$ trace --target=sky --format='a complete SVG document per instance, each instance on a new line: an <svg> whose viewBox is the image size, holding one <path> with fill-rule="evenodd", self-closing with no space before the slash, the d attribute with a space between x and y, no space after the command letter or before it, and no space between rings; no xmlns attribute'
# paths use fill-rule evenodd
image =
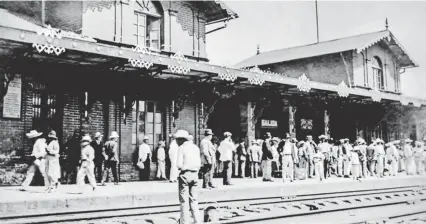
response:
<svg viewBox="0 0 426 224"><path fill-rule="evenodd" d="M211 63L231 66L255 54L258 44L261 52L271 50L315 43L316 37L315 2L311 1L223 1L238 14L239 18L229 22L226 28L207 35L207 53ZM396 1L318 1L319 31L320 41L328 40L381 30L385 30L385 19L388 18L389 28L411 57L420 67L408 69L401 76L402 94L426 99L426 93L424 89L426 84L426 2ZM209 30L220 25L211 25L206 28Z"/></svg>

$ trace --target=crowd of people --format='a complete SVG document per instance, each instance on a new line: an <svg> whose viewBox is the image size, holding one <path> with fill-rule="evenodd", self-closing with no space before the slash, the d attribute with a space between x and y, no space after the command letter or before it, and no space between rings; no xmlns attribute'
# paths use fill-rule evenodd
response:
<svg viewBox="0 0 426 224"><path fill-rule="evenodd" d="M211 129L206 129L199 147L193 142L193 138L186 130L179 130L174 134L170 135L170 142L160 141L156 150L152 150L149 144L149 138L145 136L137 151L137 160L136 165L140 171L140 179L149 178L152 155L156 154L157 170L157 179L166 179L166 168L169 168L169 181L173 183L178 182L179 188L179 197L181 204L181 223L185 223L189 218L189 210L193 214L196 224L200 220L196 198L198 185L198 179L203 178L202 188L216 188L212 181L214 176L220 173L223 180L223 185L232 185L232 176L241 178L262 176L264 182L273 182L275 177L281 176L282 182L291 182L308 178L317 178L320 182L333 175L338 177L351 178L358 181L369 176L383 177L386 175L395 176L404 171L408 175L422 174L425 170L426 148L423 142L406 139L402 141L393 141L386 143L378 138L373 140L368 144L364 139L358 138L352 145L348 138L335 140L326 135L318 136L319 143L315 143L312 136L307 136L305 140L299 141L288 134L282 139L273 136L268 131L263 139L252 140L250 145L246 147L244 138L234 143L231 132L224 132L222 141L215 137ZM41 132L33 130L26 134L33 142L32 156L33 160L27 172L27 176L22 184L24 191L30 184L37 169L44 178L44 183L47 192L55 191L60 185L61 176L69 184L70 176L75 175L76 184L84 187L86 176L93 190L97 188L97 182L104 186L112 173L114 184L118 184L117 167L119 163L118 144L119 134L115 131L111 132L107 142L103 142L101 133L96 132L92 141L90 134L83 135L81 139L71 138L65 146L66 150L65 161L61 161L61 151L55 131L50 131L45 138ZM69 150L78 146L78 150ZM65 174L61 175L61 167Z"/></svg>

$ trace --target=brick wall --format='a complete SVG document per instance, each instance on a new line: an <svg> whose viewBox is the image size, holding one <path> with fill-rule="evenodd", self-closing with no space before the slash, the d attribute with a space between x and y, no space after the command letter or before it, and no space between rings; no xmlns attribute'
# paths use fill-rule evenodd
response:
<svg viewBox="0 0 426 224"><path fill-rule="evenodd" d="M82 15L83 3L80 1L45 1L46 13L46 24L50 24L52 26L60 29L65 30L81 33L82 23Z"/></svg>
<svg viewBox="0 0 426 224"><path fill-rule="evenodd" d="M269 69L274 72L283 73L289 76L289 77L298 78L304 73L311 81L317 81L332 84L338 84L344 81L348 86L348 79L345 65L340 55L341 54L331 54L327 55L285 62L260 67L263 70L267 70ZM350 52L345 52L344 56L348 67L351 80L353 80L352 57Z"/></svg>
<svg viewBox="0 0 426 224"><path fill-rule="evenodd" d="M64 99L64 107L63 128L63 142L66 143L72 136L76 129L79 133L81 129L81 118L82 118L80 110L80 98L78 94L76 94L66 93Z"/></svg>

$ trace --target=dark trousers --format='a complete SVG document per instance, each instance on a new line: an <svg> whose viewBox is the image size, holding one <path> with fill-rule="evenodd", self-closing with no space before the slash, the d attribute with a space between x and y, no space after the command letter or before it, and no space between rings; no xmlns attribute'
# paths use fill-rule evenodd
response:
<svg viewBox="0 0 426 224"><path fill-rule="evenodd" d="M79 168L78 164L67 164L65 168L65 177L64 177L66 185L67 184L75 184L76 182L77 173Z"/></svg>
<svg viewBox="0 0 426 224"><path fill-rule="evenodd" d="M103 162L95 162L95 172L96 180L98 183L102 182L103 178L102 179L103 173Z"/></svg>
<svg viewBox="0 0 426 224"><path fill-rule="evenodd" d="M231 161L223 161L223 184L225 185L230 184L231 177L232 175L232 166Z"/></svg>
<svg viewBox="0 0 426 224"><path fill-rule="evenodd" d="M329 161L330 160L326 159L323 161L324 165L323 163L324 171L324 178L327 178L329 173Z"/></svg>
<svg viewBox="0 0 426 224"><path fill-rule="evenodd" d="M211 177L212 164L204 164L201 170L203 177L203 183L202 187L205 188L208 186L212 186Z"/></svg>
<svg viewBox="0 0 426 224"><path fill-rule="evenodd" d="M150 167L151 161L148 159L147 158L144 162L144 169L140 170L139 171L139 179L142 181L148 181L150 178L150 174L151 170Z"/></svg>
<svg viewBox="0 0 426 224"><path fill-rule="evenodd" d="M117 162L115 161L105 161L104 163L103 178L102 182L106 182L107 179L109 179L109 175L112 171L112 173L114 180L115 183L118 183L117 170Z"/></svg>

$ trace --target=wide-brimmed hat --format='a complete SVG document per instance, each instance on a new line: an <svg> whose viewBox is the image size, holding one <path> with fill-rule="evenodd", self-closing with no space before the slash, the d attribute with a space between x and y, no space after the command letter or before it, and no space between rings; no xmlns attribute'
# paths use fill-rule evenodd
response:
<svg viewBox="0 0 426 224"><path fill-rule="evenodd" d="M422 146L423 144L423 142L419 141L415 141L415 145L418 146Z"/></svg>
<svg viewBox="0 0 426 224"><path fill-rule="evenodd" d="M206 136L213 135L213 133L211 129L205 129L204 134Z"/></svg>
<svg viewBox="0 0 426 224"><path fill-rule="evenodd" d="M146 134L143 138L143 140L149 140L149 138Z"/></svg>
<svg viewBox="0 0 426 224"><path fill-rule="evenodd" d="M53 130L51 130L48 135L49 138L52 138L57 139L56 132Z"/></svg>
<svg viewBox="0 0 426 224"><path fill-rule="evenodd" d="M112 131L109 137L110 139L113 138L118 138L119 136L117 132L116 131Z"/></svg>
<svg viewBox="0 0 426 224"><path fill-rule="evenodd" d="M280 140L278 137L274 137L273 136L272 141L277 142L281 141Z"/></svg>
<svg viewBox="0 0 426 224"><path fill-rule="evenodd" d="M26 133L26 136L31 139L32 138L38 137L42 135L44 133L40 132L39 132L35 130L32 130L28 133Z"/></svg>
<svg viewBox="0 0 426 224"><path fill-rule="evenodd" d="M88 135L86 135L82 137L81 142L91 142L92 141L90 136Z"/></svg>
<svg viewBox="0 0 426 224"><path fill-rule="evenodd" d="M322 139L327 139L327 136L325 135L321 135L317 138Z"/></svg>
<svg viewBox="0 0 426 224"><path fill-rule="evenodd" d="M384 141L382 139L378 138L374 141L377 143L381 143L384 144Z"/></svg>
<svg viewBox="0 0 426 224"><path fill-rule="evenodd" d="M395 140L391 142L392 144L397 145L395 144L400 144L401 141L399 140Z"/></svg>
<svg viewBox="0 0 426 224"><path fill-rule="evenodd" d="M307 135L306 138L313 138L312 135Z"/></svg>
<svg viewBox="0 0 426 224"><path fill-rule="evenodd" d="M406 143L410 143L414 141L410 139L408 138L403 141Z"/></svg>
<svg viewBox="0 0 426 224"><path fill-rule="evenodd" d="M360 144L365 144L366 143L364 139L363 138L359 138L355 141Z"/></svg>
<svg viewBox="0 0 426 224"><path fill-rule="evenodd" d="M224 132L224 136L227 137L233 136L232 135L232 133L228 132Z"/></svg>
<svg viewBox="0 0 426 224"><path fill-rule="evenodd" d="M177 130L177 132L175 134L175 138L178 139L180 138L188 140L190 135L189 134L187 131L183 130Z"/></svg>
<svg viewBox="0 0 426 224"><path fill-rule="evenodd" d="M94 136L95 140L97 138L99 138L103 136L100 132L96 132Z"/></svg>

